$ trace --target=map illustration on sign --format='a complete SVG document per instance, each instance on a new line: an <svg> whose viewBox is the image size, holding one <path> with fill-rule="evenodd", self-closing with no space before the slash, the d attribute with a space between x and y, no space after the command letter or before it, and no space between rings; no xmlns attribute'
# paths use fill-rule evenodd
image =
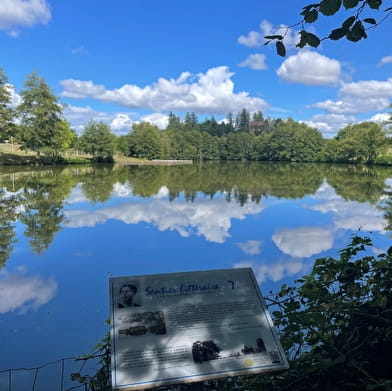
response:
<svg viewBox="0 0 392 391"><path fill-rule="evenodd" d="M288 368L288 363L277 336L253 272L251 268L231 269L109 278L110 287L112 362L112 385L114 389L121 390L146 389L162 385L192 382L224 377L274 371Z"/></svg>

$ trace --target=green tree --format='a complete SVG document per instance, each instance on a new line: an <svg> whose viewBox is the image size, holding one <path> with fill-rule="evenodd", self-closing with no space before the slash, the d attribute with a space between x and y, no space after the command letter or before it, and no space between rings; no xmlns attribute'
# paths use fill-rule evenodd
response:
<svg viewBox="0 0 392 391"><path fill-rule="evenodd" d="M168 123L167 130L182 130L183 128L183 126L181 122L179 117L170 112L168 118Z"/></svg>
<svg viewBox="0 0 392 391"><path fill-rule="evenodd" d="M0 66L0 140L10 139L9 138L14 135L15 129L15 124L13 123L14 115L14 111L9 106L11 102L11 92L10 87L8 83L8 79L2 68Z"/></svg>
<svg viewBox="0 0 392 391"><path fill-rule="evenodd" d="M244 107L237 115L236 117L235 126L235 130L238 131L247 131L249 130L250 114Z"/></svg>
<svg viewBox="0 0 392 391"><path fill-rule="evenodd" d="M103 122L88 121L90 122L85 126L83 133L79 138L78 142L81 149L87 153L92 154L94 161L98 161L100 162L104 161L108 162L112 161L116 145L116 140L115 135L111 133L109 126Z"/></svg>
<svg viewBox="0 0 392 391"><path fill-rule="evenodd" d="M367 38L367 30L375 27L391 15L392 11L392 6L382 10L383 0L323 0L318 3L314 3L304 6L301 13L301 20L285 29L279 34L265 36L266 43L275 42L278 56L286 56L286 49L283 41L290 28L298 26L302 27L299 36L297 47L302 48L306 46L317 47L320 45L321 41L327 39L336 41L344 38L352 42L356 42ZM341 25L333 29L325 36L319 36L314 33L314 25L320 17L329 17L335 15L344 15L345 18ZM378 11L378 21L374 17L375 11ZM348 11L351 15L346 17Z"/></svg>
<svg viewBox="0 0 392 391"><path fill-rule="evenodd" d="M383 391L392 389L392 376L387 358L392 347L392 246L386 252L374 257L372 241L366 237L354 236L348 246L340 251L337 259L330 257L317 259L310 274L297 281L298 286L290 287L283 285L280 291L269 300L275 321L281 336L281 341L290 360L291 369L281 375L278 383L279 389L308 390L310 384L314 390L376 390ZM278 379L273 377L274 383Z"/></svg>
<svg viewBox="0 0 392 391"><path fill-rule="evenodd" d="M153 159L157 159L161 157L161 136L160 131L158 127L147 122L143 122L139 124L134 124L132 127L132 131L129 136L130 140L132 155L142 158Z"/></svg>
<svg viewBox="0 0 392 391"><path fill-rule="evenodd" d="M21 131L20 138L23 144L23 148L36 151L39 156L42 149L56 149L64 143L64 137L62 133L64 131L65 123L62 117L62 109L57 99L44 79L34 72L28 76L24 84L25 89L21 91L21 102L17 109L21 123L20 130Z"/></svg>
<svg viewBox="0 0 392 391"><path fill-rule="evenodd" d="M302 123L299 123L289 118L288 120L279 122L271 133L259 136L262 142L258 144L259 152L259 159L264 160L293 161L299 161L310 162L318 160L324 141L320 132Z"/></svg>
<svg viewBox="0 0 392 391"><path fill-rule="evenodd" d="M365 122L353 125L349 125L339 131L336 136L336 139L339 143L339 155L338 159L342 161L371 163L375 161L376 157L386 149L388 145L388 139L385 132L379 124L372 122Z"/></svg>
<svg viewBox="0 0 392 391"><path fill-rule="evenodd" d="M117 151L123 155L126 156L130 155L129 154L129 137L126 135L120 135L122 136L118 136L116 140L116 151Z"/></svg>

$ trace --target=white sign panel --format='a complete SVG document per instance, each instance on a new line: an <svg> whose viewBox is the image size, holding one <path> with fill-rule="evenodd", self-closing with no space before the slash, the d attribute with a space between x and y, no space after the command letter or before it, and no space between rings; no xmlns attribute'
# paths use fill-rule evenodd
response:
<svg viewBox="0 0 392 391"><path fill-rule="evenodd" d="M277 336L253 272L251 268L233 269L111 278L110 284L112 361L112 385L114 389L124 390L145 389L167 384L200 381L208 379L278 370L289 367Z"/></svg>

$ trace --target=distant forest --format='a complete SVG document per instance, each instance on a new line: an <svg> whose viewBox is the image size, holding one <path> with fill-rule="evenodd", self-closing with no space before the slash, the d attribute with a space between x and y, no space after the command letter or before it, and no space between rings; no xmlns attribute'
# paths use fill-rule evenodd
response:
<svg viewBox="0 0 392 391"><path fill-rule="evenodd" d="M116 137L106 123L91 121L85 126L82 134L78 136L64 116L62 106L44 79L35 72L27 76L23 89L20 93L20 102L16 109L11 108L11 92L5 72L0 67L0 141L18 143L23 150L36 152L39 160L43 154L49 162L64 161L62 154L71 148L91 154L93 161L113 161L113 157L116 152L126 156L147 159L184 159L198 161L220 160L225 161L279 161L302 162L332 162L378 164L392 164L391 139L385 126L372 122L365 122L344 127L331 139L325 139L319 130L292 119L277 119L265 118L260 111L251 113L245 108L236 114L229 113L224 121L217 121L213 116L200 122L195 112L187 113L183 119L172 113L169 114L168 125L164 131L147 122L134 124L127 135Z"/></svg>
<svg viewBox="0 0 392 391"><path fill-rule="evenodd" d="M353 125L348 125L337 133L336 137L325 140L320 131L305 124L291 119L277 119L265 118L260 111L252 114L245 109L236 114L229 113L225 121L218 122L212 117L199 123L196 113L187 113L183 120L172 113L169 114L169 122L166 130L160 130L155 126L148 123L134 124L131 131L128 135L119 137L117 141L117 148L124 155L150 159L230 160L239 161L281 161L304 162L336 162L361 163L392 164L392 156L390 152L391 140L386 130L379 124L372 122L365 122Z"/></svg>

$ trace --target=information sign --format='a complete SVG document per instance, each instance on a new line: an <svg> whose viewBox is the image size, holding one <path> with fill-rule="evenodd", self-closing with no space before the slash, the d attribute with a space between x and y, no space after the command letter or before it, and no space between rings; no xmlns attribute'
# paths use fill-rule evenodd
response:
<svg viewBox="0 0 392 391"><path fill-rule="evenodd" d="M288 363L284 354L253 272L251 268L232 269L110 278L112 365L112 385L114 389L121 390L145 389L163 385L199 381L216 378L273 371L288 368Z"/></svg>

